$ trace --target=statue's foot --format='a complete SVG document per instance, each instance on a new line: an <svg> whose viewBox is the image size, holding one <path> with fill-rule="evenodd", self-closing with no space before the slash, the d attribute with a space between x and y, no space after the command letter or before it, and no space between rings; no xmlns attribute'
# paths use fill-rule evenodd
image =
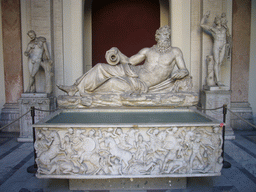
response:
<svg viewBox="0 0 256 192"><path fill-rule="evenodd" d="M65 92L70 96L74 96L75 94L78 90L77 86L73 85L69 86L61 85L56 85L59 89Z"/></svg>
<svg viewBox="0 0 256 192"><path fill-rule="evenodd" d="M224 84L223 84L219 81L215 84L217 84L217 86L221 87L219 86L224 86Z"/></svg>

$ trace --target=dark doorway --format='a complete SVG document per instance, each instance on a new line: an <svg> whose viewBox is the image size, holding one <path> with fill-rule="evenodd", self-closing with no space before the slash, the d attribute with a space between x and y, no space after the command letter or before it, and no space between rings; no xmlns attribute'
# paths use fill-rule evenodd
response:
<svg viewBox="0 0 256 192"><path fill-rule="evenodd" d="M160 9L159 0L155 0L151 1L147 0L105 0L107 1L94 0L92 4L92 64L93 66L98 63L106 63L105 56L106 51L113 47L117 47L124 54L129 57L137 53L141 49L145 47L152 47L155 43L155 32L160 26Z"/></svg>

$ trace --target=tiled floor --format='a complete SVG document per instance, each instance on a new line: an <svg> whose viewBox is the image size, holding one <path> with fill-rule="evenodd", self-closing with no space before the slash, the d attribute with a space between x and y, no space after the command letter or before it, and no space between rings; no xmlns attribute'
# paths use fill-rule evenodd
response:
<svg viewBox="0 0 256 192"><path fill-rule="evenodd" d="M142 192L167 192L171 191L178 192L182 191L187 192L218 192L222 191L229 192L256 192L256 131L248 131L244 132L236 132L236 140L225 140L225 160L231 163L232 167L231 168L222 170L222 175L218 177L198 178L188 178L187 183L187 189L180 189L172 190L168 189L162 190L136 190ZM16 140L18 136L17 134L3 133L0 132L0 192L43 192L47 191L54 192L63 192L70 191L68 185L68 180L46 179L37 179L33 174L27 173L27 167L31 166L34 160L33 155L33 147L32 143L18 143ZM128 190L120 190L127 192Z"/></svg>

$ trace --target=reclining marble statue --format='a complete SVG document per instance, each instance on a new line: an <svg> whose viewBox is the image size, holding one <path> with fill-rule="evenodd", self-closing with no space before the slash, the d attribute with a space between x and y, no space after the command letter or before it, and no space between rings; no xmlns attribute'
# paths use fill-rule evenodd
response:
<svg viewBox="0 0 256 192"><path fill-rule="evenodd" d="M186 67L181 50L178 48L171 46L171 31L169 26L160 27L156 32L155 37L157 44L150 48L144 48L134 55L129 58L122 53L118 48L114 47L107 51L105 56L108 64L99 63L86 73L76 80L74 84L70 86L61 85L57 85L59 89L60 89L67 93L69 97L59 98L58 101L62 104L69 103L66 101L72 101L70 98L74 97L77 92L79 92L82 105L86 106L99 105L129 105L162 105L163 103L171 105L191 105L197 102L197 96L192 91L192 80ZM178 96L173 93L179 93L177 92L190 93ZM144 61L144 65L138 65L138 64ZM175 66L178 69L174 72ZM164 92L164 96L160 94ZM96 101L97 103L92 103Z"/></svg>

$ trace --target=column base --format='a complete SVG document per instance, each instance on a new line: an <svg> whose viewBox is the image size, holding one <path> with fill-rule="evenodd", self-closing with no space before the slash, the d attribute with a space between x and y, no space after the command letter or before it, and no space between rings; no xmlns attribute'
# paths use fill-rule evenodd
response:
<svg viewBox="0 0 256 192"><path fill-rule="evenodd" d="M10 123L19 117L20 113L19 112L19 104L17 103L5 103L1 111L1 116L0 125L1 127ZM19 125L20 127L19 121L17 121L14 123L2 130L4 132L19 132Z"/></svg>

